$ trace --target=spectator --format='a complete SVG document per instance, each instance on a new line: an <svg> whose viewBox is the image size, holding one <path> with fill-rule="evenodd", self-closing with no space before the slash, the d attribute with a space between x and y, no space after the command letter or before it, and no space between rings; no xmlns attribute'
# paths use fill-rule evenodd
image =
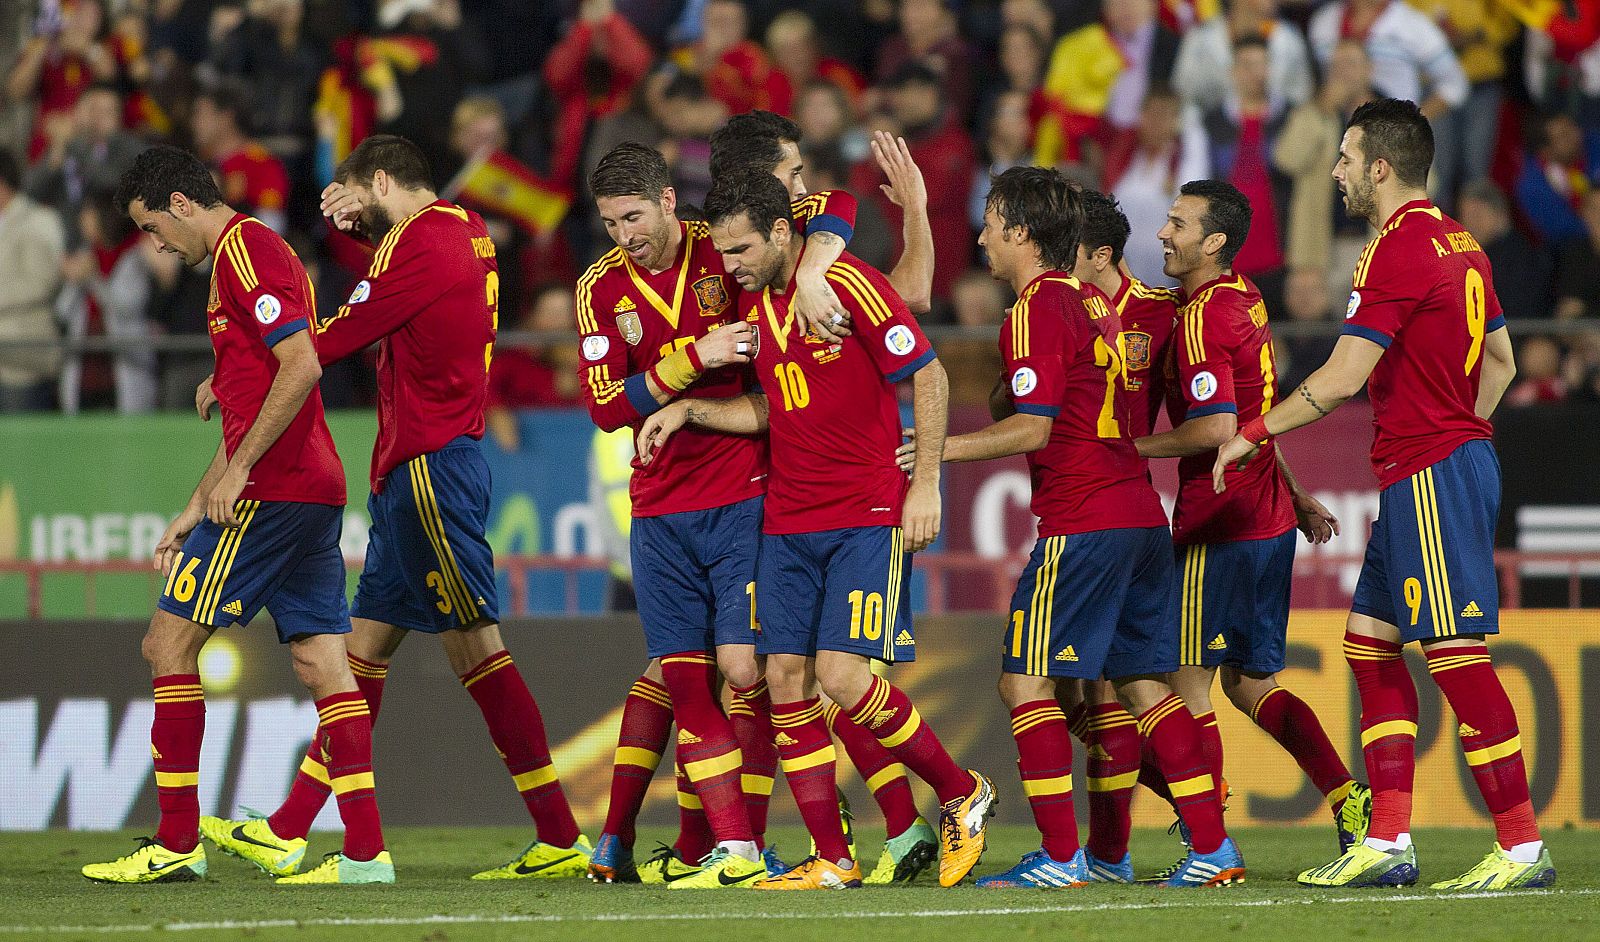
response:
<svg viewBox="0 0 1600 942"><path fill-rule="evenodd" d="M864 129L853 120L850 104L845 92L834 82L815 80L805 86L798 99L793 117L807 142L814 146L836 148L850 164L866 159L870 152L870 141Z"/></svg>
<svg viewBox="0 0 1600 942"><path fill-rule="evenodd" d="M553 50L544 65L544 79L558 106L553 139L556 147L550 158L549 175L557 184L576 189L579 182L577 172L579 160L590 123L620 114L630 106L636 89L651 69L652 53L642 36L614 10L610 0L583 0L579 8L579 20Z"/></svg>
<svg viewBox="0 0 1600 942"><path fill-rule="evenodd" d="M818 44L815 24L811 16L800 10L787 10L776 17L766 31L766 44L776 69L773 83L774 91L770 110L786 116L794 116L797 106L796 99L810 83L820 81L837 86L848 98L851 113L859 112L866 85L864 77L850 65L836 58L824 55Z"/></svg>
<svg viewBox="0 0 1600 942"><path fill-rule="evenodd" d="M1585 231L1582 237L1566 240L1557 249L1555 273L1555 296L1554 317L1564 320L1580 317L1600 317L1600 236L1600 188L1586 194L1581 204L1581 216Z"/></svg>
<svg viewBox="0 0 1600 942"><path fill-rule="evenodd" d="M937 264L933 273L933 298L947 302L953 278L970 264L975 241L965 214L976 161L974 144L958 122L953 109L942 104L941 79L927 65L912 61L889 81L886 96L890 115L923 174L927 192L937 196L929 201L928 211ZM859 163L852 174L851 188L860 200L874 200L896 233L901 232L902 212L878 187L886 179L874 160ZM904 250L901 240L896 237L896 258Z"/></svg>
<svg viewBox="0 0 1600 942"><path fill-rule="evenodd" d="M108 84L97 84L82 92L72 110L70 127L52 139L49 149L27 175L25 187L31 198L56 210L64 224L70 247L78 244L78 213L86 194L92 189L113 188L144 146L137 138L121 129L122 101L115 88Z"/></svg>
<svg viewBox="0 0 1600 942"><path fill-rule="evenodd" d="M1358 106L1376 96L1370 85L1370 63L1364 44L1351 38L1339 42L1330 59L1326 80L1314 98L1293 110L1277 139L1272 152L1275 168L1292 179L1285 251L1287 271L1285 298L1291 316L1301 320L1319 318L1331 309L1341 311L1351 289L1351 274L1368 237L1365 222L1350 219L1330 174L1348 118Z"/></svg>
<svg viewBox="0 0 1600 942"><path fill-rule="evenodd" d="M87 246L63 259L62 268L64 287L56 302L56 312L69 337L103 336L128 340L147 338L153 333L148 311L155 284L155 271L159 268L175 279L178 262L173 255L159 253L133 224L125 209L116 205L111 191L99 190L88 195L81 210L80 228ZM60 410L72 415L84 408L114 407L121 414L145 413L155 408L157 399L156 355L151 349L137 349L109 354L84 354L71 357L65 362L60 379Z"/></svg>
<svg viewBox="0 0 1600 942"><path fill-rule="evenodd" d="M43 3L33 25L35 36L25 45L7 77L6 92L10 102L36 100L28 149L28 160L37 161L56 138L64 137L73 122L74 108L83 92L96 82L110 82L116 75L117 65L107 45L100 40L104 19L99 0L67 0L59 5Z"/></svg>
<svg viewBox="0 0 1600 942"><path fill-rule="evenodd" d="M1165 85L1151 88L1141 109L1139 124L1125 146L1108 153L1102 190L1116 197L1130 223L1131 232L1123 255L1134 277L1147 284L1163 287L1174 283L1163 274L1164 261L1160 242L1156 237L1183 182L1208 177L1210 170L1207 143L1196 117L1186 115L1177 93Z"/></svg>
<svg viewBox="0 0 1600 942"><path fill-rule="evenodd" d="M1460 191L1457 218L1480 244L1490 260L1495 293L1506 316L1510 318L1546 318L1551 316L1551 259L1547 249L1534 244L1514 230L1506 197L1496 184L1486 179L1470 183ZM1585 274L1593 281L1594 269Z"/></svg>
<svg viewBox="0 0 1600 942"><path fill-rule="evenodd" d="M1233 0L1225 5L1225 12L1194 27L1184 34L1174 67L1172 84L1183 92L1187 102L1203 109L1220 106L1227 98L1235 44L1246 37L1260 37L1266 42L1269 61L1269 87L1274 95L1292 108L1308 101L1313 91L1313 71L1309 51L1299 28L1279 17L1278 0Z"/></svg>
<svg viewBox="0 0 1600 942"><path fill-rule="evenodd" d="M1600 132L1582 129L1569 115L1557 113L1535 119L1530 151L1524 155L1522 168L1517 177L1515 188L1518 207L1539 237L1553 246L1570 239L1587 239L1587 231L1578 214L1578 207L1584 197L1600 180Z"/></svg>
<svg viewBox="0 0 1600 942"><path fill-rule="evenodd" d="M1466 101L1469 91L1468 81L1444 33L1428 15L1400 0L1339 0L1321 6L1310 20L1308 32L1312 50L1322 68L1327 69L1340 38L1356 38L1363 42L1371 61L1373 86L1384 96L1415 101L1430 120L1436 120Z"/></svg>
<svg viewBox="0 0 1600 942"><path fill-rule="evenodd" d="M1028 97L1021 91L1006 91L996 101L984 148L985 163L978 168L969 198L968 211L968 223L976 230L982 229L985 210L991 179L1009 168L1027 163L1030 159L1029 146L1030 130L1028 116Z"/></svg>
<svg viewBox="0 0 1600 942"><path fill-rule="evenodd" d="M521 312L529 298L525 265L529 239L526 231L513 220L476 203L468 192L458 190L459 183L454 180L444 189L455 193L454 199L458 204L480 213L495 247L500 279L500 306L502 311ZM453 158L464 166L505 151L509 138L504 107L496 99L482 95L467 97L458 104L453 115L450 140Z"/></svg>
<svg viewBox="0 0 1600 942"><path fill-rule="evenodd" d="M974 102L974 86L971 68L975 53L958 31L956 15L948 0L901 0L898 12L899 31L878 47L875 77L880 85L903 73L907 65L917 63L932 71L941 80L941 97L954 121L964 125L972 113Z"/></svg>
<svg viewBox="0 0 1600 942"><path fill-rule="evenodd" d="M1516 358L1519 375L1505 397L1505 404L1515 407L1560 402L1566 400L1568 393L1567 384L1562 375L1562 349L1552 338L1535 336L1524 340Z"/></svg>
<svg viewBox="0 0 1600 942"><path fill-rule="evenodd" d="M941 361L947 365L950 381L949 402L954 406L986 406L996 377L1002 374L1004 366L995 343L985 335L963 336L940 341L938 351ZM1007 293L986 270L973 269L962 273L952 287L952 310L954 322L959 326L974 329L993 328L1001 323L1007 312Z"/></svg>
<svg viewBox="0 0 1600 942"><path fill-rule="evenodd" d="M1563 365L1563 376L1572 397L1593 401L1600 401L1600 331L1586 331L1569 337L1571 350Z"/></svg>
<svg viewBox="0 0 1600 942"><path fill-rule="evenodd" d="M1003 31L1018 26L1025 27L1046 42L1052 41L1056 35L1056 20L1055 11L1049 0L1002 0L1000 14Z"/></svg>
<svg viewBox="0 0 1600 942"><path fill-rule="evenodd" d="M307 156L314 132L311 107L326 58L304 30L305 0L254 0L246 5L246 19L217 43L210 60L219 76L229 78L249 89L248 111L240 117L259 138L262 145L288 164Z"/></svg>
<svg viewBox="0 0 1600 942"><path fill-rule="evenodd" d="M663 83L652 112L657 124L665 131L666 139L657 145L666 157L680 201L697 206L702 203L711 186L709 136L730 117L722 101L710 95L700 77L686 73L665 71L657 76Z"/></svg>
<svg viewBox="0 0 1600 942"><path fill-rule="evenodd" d="M0 147L0 284L6 287L0 294L0 341L50 341L57 337L51 305L59 290L66 237L56 211L34 202L21 192L20 168L10 152ZM61 354L56 347L0 348L0 412L50 409L53 399L52 382L60 370Z"/></svg>
<svg viewBox="0 0 1600 942"><path fill-rule="evenodd" d="M1507 71L1507 48L1520 32L1518 21L1507 5L1481 0L1451 0L1433 5L1434 14L1451 43L1469 87L1465 103L1434 121L1435 147L1432 193L1447 212L1456 206L1456 191L1465 183L1489 178L1498 130L1502 96L1501 85Z"/></svg>
<svg viewBox="0 0 1600 942"><path fill-rule="evenodd" d="M378 11L379 34L366 41L360 56L379 76L380 96L391 96L398 104L398 111L380 114L379 130L412 140L424 153L433 169L449 166L449 124L446 120L465 93L487 71L478 48L464 32L458 0L381 0Z"/></svg>
<svg viewBox="0 0 1600 942"><path fill-rule="evenodd" d="M765 51L761 46L749 38L749 18L744 4L735 0L709 0L704 6L699 39L693 45L680 48L673 53L673 62L686 72L701 77L709 94L724 105L730 115L757 109L770 110L780 90L780 79Z"/></svg>
<svg viewBox="0 0 1600 942"><path fill-rule="evenodd" d="M891 271L895 260L895 236L875 200L861 200L858 205L855 223L848 248L849 252L882 272ZM852 163L834 146L815 146L802 128L802 137L806 142L802 149L806 183L810 192L844 189L848 186Z"/></svg>
<svg viewBox="0 0 1600 942"><path fill-rule="evenodd" d="M1138 123L1140 109L1151 83L1169 81L1175 64L1179 41L1178 35L1157 21L1157 0L1118 0L1105 4L1103 13L1107 32L1123 57L1124 65L1111 88L1104 116L1112 129L1131 129Z"/></svg>
<svg viewBox="0 0 1600 942"><path fill-rule="evenodd" d="M515 452L520 446L520 436L514 410L576 404L579 391L576 358L561 355L561 347L533 348L497 344L490 368L485 420L488 431L506 452ZM519 330L542 332L563 332L571 330L576 321L574 296L569 286L554 284L537 289L533 304L516 325Z"/></svg>
<svg viewBox="0 0 1600 942"><path fill-rule="evenodd" d="M1035 108L1042 111L1044 101L1041 91L1049 48L1048 39L1029 26L1019 24L1006 27L1001 33L999 41L998 69L985 92L984 102L979 111L979 126L984 127L991 123L997 100L1008 92L1019 92L1028 96L1030 129Z"/></svg>
<svg viewBox="0 0 1600 942"><path fill-rule="evenodd" d="M193 115L193 136L196 151L213 169L219 179L224 201L239 211L255 217L280 234L287 234L289 179L283 163L248 134L248 91L230 82L203 90L195 99Z"/></svg>

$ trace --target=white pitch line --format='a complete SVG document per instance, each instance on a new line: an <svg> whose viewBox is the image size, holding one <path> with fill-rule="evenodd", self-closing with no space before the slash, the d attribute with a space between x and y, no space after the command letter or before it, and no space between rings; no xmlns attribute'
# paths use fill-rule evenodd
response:
<svg viewBox="0 0 1600 942"><path fill-rule="evenodd" d="M788 920L834 920L1020 916L1194 908L1304 906L1419 902L1450 903L1491 898L1572 897L1600 895L1600 889L1576 889L1446 894L1391 894L1380 891L1352 896L1321 896L1308 892L1304 897L1288 899L1227 899L1227 894L1219 894L1210 902L1149 901L1051 906L833 913L633 913L578 915L542 914L440 914L412 917L337 918L176 922L145 924L58 926L0 926L0 933L25 934L65 933L72 934L121 934L129 932L255 930L274 928L345 927L410 927L439 925L712 921L729 919Z"/></svg>

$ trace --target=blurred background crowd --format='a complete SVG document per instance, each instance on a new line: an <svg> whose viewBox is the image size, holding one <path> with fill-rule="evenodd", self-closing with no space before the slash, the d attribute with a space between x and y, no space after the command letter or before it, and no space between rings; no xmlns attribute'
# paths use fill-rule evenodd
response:
<svg viewBox="0 0 1600 942"><path fill-rule="evenodd" d="M1600 3L1592 0L495 0L0 0L0 411L188 408L211 359L203 327L209 269L188 270L141 239L109 194L135 154L153 141L189 146L214 167L228 202L284 233L313 275L321 308L337 306L366 267L364 249L323 225L317 199L338 161L370 131L404 134L426 150L443 194L488 218L502 268L502 330L511 333L494 360L492 399L501 410L577 402L572 286L584 266L610 247L584 188L588 171L608 148L630 138L659 146L673 166L680 200L698 205L709 186L709 136L729 115L760 107L792 117L801 126L808 188L847 187L862 200L852 252L886 269L899 254L900 210L882 194L867 138L877 128L904 136L926 179L937 260L931 330L952 374L954 400L982 402L999 365L990 337L1011 298L985 273L975 242L990 174L1017 164L1053 165L1119 199L1133 226L1126 257L1137 278L1165 285L1156 233L1180 183L1205 176L1230 180L1252 199L1255 223L1235 267L1259 283L1279 326L1280 377L1292 387L1331 350L1366 228L1345 218L1329 174L1347 114L1374 95L1415 99L1432 119L1438 146L1431 191L1484 245L1519 344L1520 375L1508 401L1523 404L1600 396ZM330 406L367 404L374 396L370 361L330 369L323 385Z"/></svg>

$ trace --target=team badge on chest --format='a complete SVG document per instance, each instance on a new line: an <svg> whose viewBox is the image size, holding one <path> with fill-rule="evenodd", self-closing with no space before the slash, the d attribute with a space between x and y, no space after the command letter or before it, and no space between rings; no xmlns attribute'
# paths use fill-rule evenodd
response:
<svg viewBox="0 0 1600 942"><path fill-rule="evenodd" d="M728 308L730 301L721 276L711 276L700 279L693 283L692 288L702 317L721 317Z"/></svg>
<svg viewBox="0 0 1600 942"><path fill-rule="evenodd" d="M1144 370L1151 365L1151 348L1152 336L1147 333L1135 331L1125 331L1122 335L1125 347L1125 362L1127 371Z"/></svg>

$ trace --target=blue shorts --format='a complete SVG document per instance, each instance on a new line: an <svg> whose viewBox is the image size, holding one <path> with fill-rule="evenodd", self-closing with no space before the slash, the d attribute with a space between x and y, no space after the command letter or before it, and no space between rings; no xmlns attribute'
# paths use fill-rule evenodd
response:
<svg viewBox="0 0 1600 942"><path fill-rule="evenodd" d="M365 562L351 610L353 616L412 630L434 633L499 621L493 555L485 536L490 502L490 475L477 441L462 435L437 451L406 462L389 473L382 491L369 496L368 509L372 522Z"/></svg>
<svg viewBox="0 0 1600 942"><path fill-rule="evenodd" d="M650 658L678 653L710 651L718 644L755 644L757 628L754 611L754 593L764 498L760 496L717 508L633 519L629 537L635 595Z"/></svg>
<svg viewBox="0 0 1600 942"><path fill-rule="evenodd" d="M1494 561L1494 539L1501 494L1499 463L1490 441L1480 439L1464 443L1446 458L1380 492L1379 509L1352 602L1352 611L1398 627L1404 642L1498 633L1498 584Z"/></svg>
<svg viewBox="0 0 1600 942"><path fill-rule="evenodd" d="M1284 669L1293 561L1296 550L1296 529L1272 538L1174 546L1178 567L1180 665L1214 667L1224 664L1250 673L1275 673Z"/></svg>
<svg viewBox="0 0 1600 942"><path fill-rule="evenodd" d="M263 607L272 615L280 641L285 643L304 635L348 633L351 629L345 594L345 570L340 540L344 507L308 503L241 500L234 507L241 526L225 529L205 518L187 537L167 579L157 606L162 610L205 626L218 627L249 623Z"/></svg>
<svg viewBox="0 0 1600 942"><path fill-rule="evenodd" d="M1167 673L1177 667L1171 534L1165 527L1111 529L1039 539L1018 581L1003 649L1003 672L1012 674L1093 679Z"/></svg>
<svg viewBox="0 0 1600 942"><path fill-rule="evenodd" d="M758 653L814 656L818 650L847 652L890 663L914 661L915 644L910 601L911 555L903 550L903 533L900 527L877 526L783 535L763 534L757 577L757 609L762 631L757 642Z"/></svg>

